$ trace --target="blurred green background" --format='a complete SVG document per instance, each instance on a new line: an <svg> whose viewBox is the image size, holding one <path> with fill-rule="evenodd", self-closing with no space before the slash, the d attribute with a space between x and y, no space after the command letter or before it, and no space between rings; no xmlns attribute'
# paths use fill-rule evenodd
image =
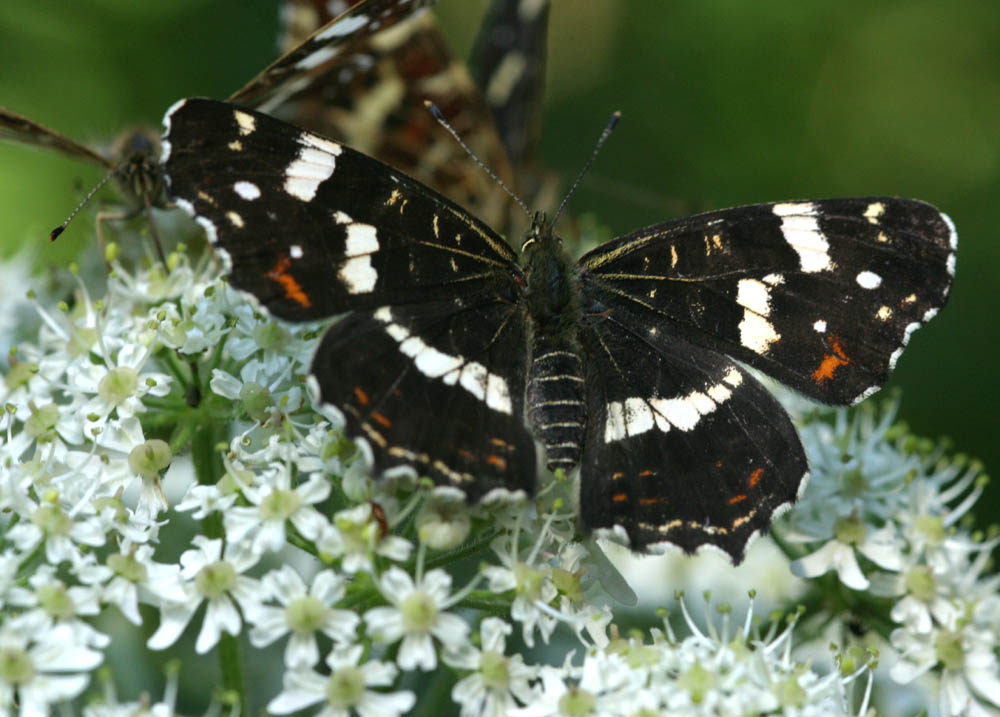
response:
<svg viewBox="0 0 1000 717"><path fill-rule="evenodd" d="M1000 113L1000 2L984 0L801 3L765 1L554 0L548 97L541 149L542 160L566 179L574 176L612 110L622 110L623 121L570 206L576 215L591 211L616 234L684 212L758 201L874 194L916 197L938 205L953 217L961 237L956 286L948 309L914 338L893 382L904 389L903 415L920 435L953 437L957 449L985 459L988 469L1000 466L1000 445L988 414L1000 397L1000 381L991 357L998 348L998 262ZM197 0L145 3L128 0L6 0L0 22L0 103L78 139L98 142L137 122L157 124L165 108L179 97L194 95L224 97L273 59L276 12L274 3ZM55 246L44 240L102 174L82 163L11 145L0 145L0 250L7 254L28 245L43 265L58 271L76 251L93 251L89 231L71 228ZM487 0L440 0L439 12L458 55L464 56ZM1000 491L994 488L990 502L980 503L980 518L991 522Z"/></svg>

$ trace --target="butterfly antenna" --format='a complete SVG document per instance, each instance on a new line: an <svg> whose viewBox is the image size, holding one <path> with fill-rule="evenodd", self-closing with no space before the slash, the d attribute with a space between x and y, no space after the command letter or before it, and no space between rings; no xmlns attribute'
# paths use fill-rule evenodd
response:
<svg viewBox="0 0 1000 717"><path fill-rule="evenodd" d="M83 208L92 198L115 174L117 170L113 169L94 187L78 205L64 222L59 226L52 230L49 237L50 241L54 241L65 230L68 225Z"/></svg>
<svg viewBox="0 0 1000 717"><path fill-rule="evenodd" d="M594 162L603 145L614 129L621 116L621 111L616 111L612 115L600 136L589 158L579 173L559 206L552 219L551 223L553 226L569 200Z"/></svg>
<svg viewBox="0 0 1000 717"><path fill-rule="evenodd" d="M449 132L462 148L523 210L531 218L531 213L524 201L509 188L497 174L478 157L472 149L468 146L445 118L438 107L429 100L425 100L424 104L438 123Z"/></svg>

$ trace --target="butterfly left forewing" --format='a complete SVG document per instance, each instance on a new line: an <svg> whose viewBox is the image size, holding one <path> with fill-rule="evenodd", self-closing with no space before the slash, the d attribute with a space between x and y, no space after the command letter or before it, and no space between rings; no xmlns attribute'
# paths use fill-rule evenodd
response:
<svg viewBox="0 0 1000 717"><path fill-rule="evenodd" d="M767 528L775 514L795 501L807 470L806 457L791 421L774 397L734 361L716 352L667 333L649 333L644 320L623 309L611 310L597 302L590 304L580 337L588 369L586 385L587 428L580 468L580 513L584 529L616 532L634 550L645 551L669 543L691 553L705 544L718 547L739 563L749 538Z"/></svg>
<svg viewBox="0 0 1000 717"><path fill-rule="evenodd" d="M231 265L230 283L253 294L277 316L294 320L322 318L351 310L438 300L491 291L505 297L513 296L520 271L514 253L492 230L440 195L378 161L335 142L304 131L270 117L226 103L194 99L179 102L167 112L164 160L173 199L205 227L215 247L228 255Z"/></svg>
<svg viewBox="0 0 1000 717"><path fill-rule="evenodd" d="M740 359L813 398L832 403L848 403L865 397L885 383L911 333L944 306L954 273L955 231L948 217L928 204L912 200L875 197L752 205L707 213L643 229L597 248L580 260L585 290L611 307L622 306L639 316L648 330L666 330Z"/></svg>

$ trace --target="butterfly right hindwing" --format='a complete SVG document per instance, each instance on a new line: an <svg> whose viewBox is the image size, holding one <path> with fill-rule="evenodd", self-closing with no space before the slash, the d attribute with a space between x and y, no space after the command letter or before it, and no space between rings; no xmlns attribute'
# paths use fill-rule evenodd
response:
<svg viewBox="0 0 1000 717"><path fill-rule="evenodd" d="M629 546L640 551L668 541L690 552L706 542L727 552L735 562L740 562L749 536L767 528L775 512L795 501L807 469L806 457L791 421L774 397L740 366L727 357L665 333L650 334L643 323L624 310L591 305L580 336L589 373L586 380L587 428L581 465L580 517L586 530L624 528Z"/></svg>

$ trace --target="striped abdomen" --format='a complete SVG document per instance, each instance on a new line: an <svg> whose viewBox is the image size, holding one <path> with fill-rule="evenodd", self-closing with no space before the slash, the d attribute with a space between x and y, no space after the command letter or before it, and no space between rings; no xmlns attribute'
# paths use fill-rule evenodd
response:
<svg viewBox="0 0 1000 717"><path fill-rule="evenodd" d="M536 336L533 342L532 358L528 376L527 391L528 417L537 438L545 445L548 469L560 468L569 471L579 463L584 434L585 411L583 369L581 360L575 346L565 341Z"/></svg>

